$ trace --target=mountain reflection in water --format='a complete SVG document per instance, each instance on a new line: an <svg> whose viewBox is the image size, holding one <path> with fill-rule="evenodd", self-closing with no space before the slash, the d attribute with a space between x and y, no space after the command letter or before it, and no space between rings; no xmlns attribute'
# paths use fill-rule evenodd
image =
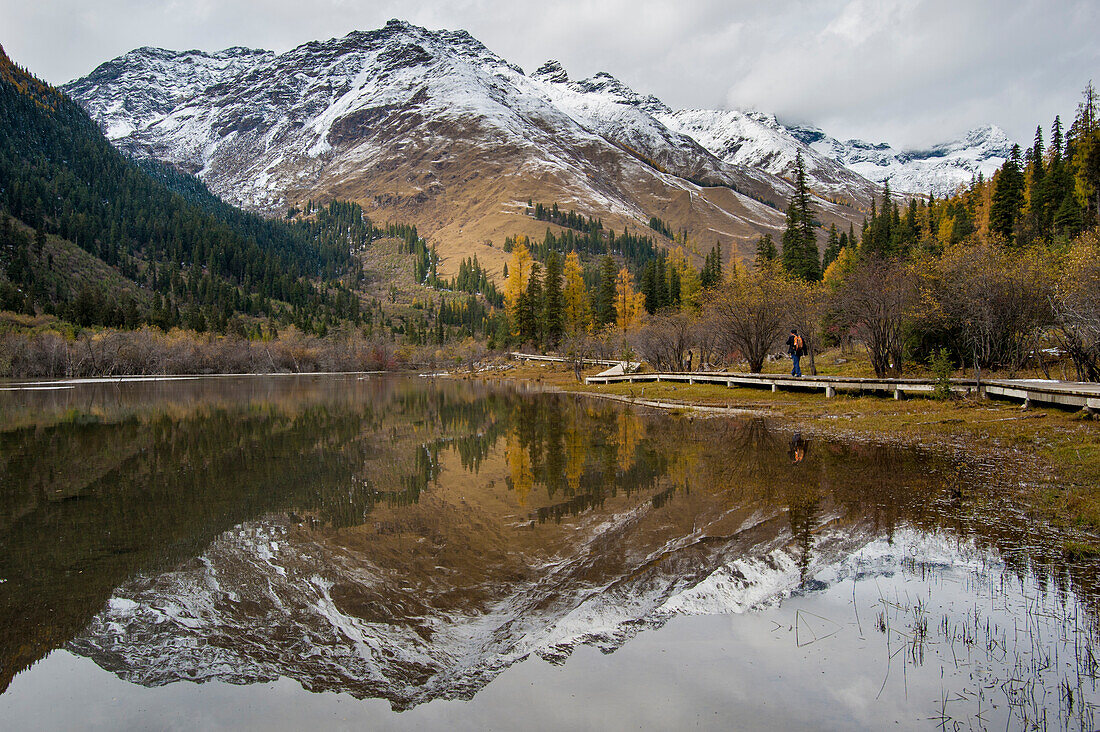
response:
<svg viewBox="0 0 1100 732"><path fill-rule="evenodd" d="M689 419L607 402L500 386L405 378L283 377L82 385L66 391L0 393L0 643L0 688L53 649L64 647L129 681L152 687L180 680L250 683L290 677L307 689L386 699L399 711L438 698L469 698L509 666L533 654L559 664L581 643L611 652L643 629L662 626L673 615L739 612L828 588L883 566L865 558L889 553L894 539L920 550L907 556L909 571L929 572L978 555L994 558L1001 571L1084 607L1082 626L1096 626L1096 564L1067 561L1059 537L1032 526L981 464L953 461L912 450L813 439L768 427L763 421L725 418ZM882 623L905 621L909 640L929 628L901 601L883 606Z"/></svg>

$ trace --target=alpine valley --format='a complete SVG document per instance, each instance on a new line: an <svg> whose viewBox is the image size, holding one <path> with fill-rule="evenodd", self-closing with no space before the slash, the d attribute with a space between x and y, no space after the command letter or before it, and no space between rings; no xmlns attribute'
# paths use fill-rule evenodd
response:
<svg viewBox="0 0 1100 732"><path fill-rule="evenodd" d="M781 232L797 154L802 156L821 222L859 226L885 179L895 190L940 195L980 174L989 175L1002 164L1012 144L997 127L974 130L964 139L920 152L897 151L888 145L836 140L816 128L786 126L773 116L757 112L671 109L655 97L640 94L605 72L577 82L554 60L527 75L464 31L433 31L395 20L380 29L302 45L283 54L236 47L215 53L139 48L62 87L83 106L115 146L132 157L155 159L195 175L226 202L263 214L281 214L308 201L352 200L374 220L412 223L438 249L442 274L454 274L463 258L474 254L495 274L508 257L499 245L510 235L541 237L548 224L530 216L528 201L551 203L601 219L606 228L644 232L654 216L700 245L699 256L716 242L748 258L760 234Z"/></svg>

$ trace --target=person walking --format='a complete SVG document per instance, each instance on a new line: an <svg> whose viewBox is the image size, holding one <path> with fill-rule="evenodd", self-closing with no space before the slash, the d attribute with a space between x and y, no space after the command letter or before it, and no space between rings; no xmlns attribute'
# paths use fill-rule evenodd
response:
<svg viewBox="0 0 1100 732"><path fill-rule="evenodd" d="M793 361L793 367L791 372L791 376L802 377L800 366L800 359L805 353L805 346L802 337L798 335L796 329L791 329L789 338L787 340L788 351Z"/></svg>

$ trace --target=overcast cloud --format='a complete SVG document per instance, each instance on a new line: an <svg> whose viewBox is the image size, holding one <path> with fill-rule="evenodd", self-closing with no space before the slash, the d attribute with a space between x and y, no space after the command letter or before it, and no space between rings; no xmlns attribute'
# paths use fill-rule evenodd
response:
<svg viewBox="0 0 1100 732"><path fill-rule="evenodd" d="M1036 123L1047 129L1055 113L1070 116L1088 79L1100 80L1100 2L923 0L555 0L311 0L168 0L160 3L135 0L0 0L0 42L14 60L50 82L61 83L86 74L99 64L139 46L213 50L239 45L284 51L306 41L344 35L351 30L376 28L395 16L429 28L466 29L499 54L530 72L548 58L559 59L574 79L606 70L641 92L655 94L671 106L754 109L773 112L786 121L817 124L832 135L918 146L952 138L979 124L997 123L1018 141L1030 141Z"/></svg>

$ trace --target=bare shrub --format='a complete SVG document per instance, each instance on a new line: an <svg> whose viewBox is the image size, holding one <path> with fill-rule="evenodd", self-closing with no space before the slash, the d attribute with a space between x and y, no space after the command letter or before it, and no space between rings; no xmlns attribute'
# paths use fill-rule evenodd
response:
<svg viewBox="0 0 1100 732"><path fill-rule="evenodd" d="M652 315L643 326L631 334L631 343L639 355L656 369L680 370L684 360L684 355L692 346L696 335L695 322L690 316L682 312Z"/></svg>
<svg viewBox="0 0 1100 732"><path fill-rule="evenodd" d="M938 320L947 333L955 335L956 348L961 357L984 369L1006 368L1014 370L1023 366L1037 347L1040 334L1052 323L1051 299L1053 286L1045 255L1037 250L1017 250L996 244L981 243L948 248L940 259L924 271L925 294L922 316Z"/></svg>
<svg viewBox="0 0 1100 732"><path fill-rule="evenodd" d="M390 370L402 363L392 343L382 337L367 338L351 328L324 339L305 334L292 326L274 340L247 340L236 335L216 336L177 329L168 333L149 327L135 331L85 330L70 336L54 331L0 334L0 376L16 378L172 374L249 373L328 371ZM472 341L445 347L436 360L472 363L483 356L484 346Z"/></svg>
<svg viewBox="0 0 1100 732"><path fill-rule="evenodd" d="M852 327L867 348L875 375L880 378L902 374L905 354L905 332L911 320L917 300L916 278L911 267L903 262L885 259L875 256L862 261L847 274L834 293L832 303L838 319Z"/></svg>

